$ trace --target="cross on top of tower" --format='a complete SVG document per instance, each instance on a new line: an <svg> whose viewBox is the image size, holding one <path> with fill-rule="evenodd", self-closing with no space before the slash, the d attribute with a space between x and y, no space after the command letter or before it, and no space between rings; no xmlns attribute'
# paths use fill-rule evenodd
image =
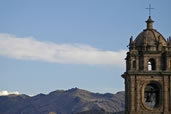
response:
<svg viewBox="0 0 171 114"><path fill-rule="evenodd" d="M145 8L149 10L149 16L151 16L151 10L155 9L151 7L151 4L149 4L149 8Z"/></svg>

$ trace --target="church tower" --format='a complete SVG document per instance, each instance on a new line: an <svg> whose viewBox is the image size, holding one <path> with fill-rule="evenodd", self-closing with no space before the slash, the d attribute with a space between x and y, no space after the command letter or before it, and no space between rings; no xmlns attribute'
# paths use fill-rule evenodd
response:
<svg viewBox="0 0 171 114"><path fill-rule="evenodd" d="M153 28L153 24L154 22L151 17L150 15L147 21L146 22L147 26L133 41L133 37L130 38L129 47L129 51L127 52L126 63L126 72L121 76L124 78L125 82L125 114L171 114L171 38L170 38L166 41L164 37L157 30Z"/></svg>

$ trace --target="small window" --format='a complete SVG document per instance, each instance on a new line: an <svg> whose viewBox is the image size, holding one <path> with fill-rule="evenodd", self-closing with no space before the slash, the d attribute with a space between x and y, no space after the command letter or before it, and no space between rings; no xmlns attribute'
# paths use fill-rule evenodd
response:
<svg viewBox="0 0 171 114"><path fill-rule="evenodd" d="M148 64L148 71L156 70L156 64L154 59L149 59Z"/></svg>
<svg viewBox="0 0 171 114"><path fill-rule="evenodd" d="M134 59L133 64L133 69L136 69L136 61Z"/></svg>

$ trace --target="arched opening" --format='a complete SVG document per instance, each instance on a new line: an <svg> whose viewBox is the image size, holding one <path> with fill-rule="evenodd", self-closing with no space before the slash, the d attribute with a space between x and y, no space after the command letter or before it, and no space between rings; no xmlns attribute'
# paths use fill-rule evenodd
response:
<svg viewBox="0 0 171 114"><path fill-rule="evenodd" d="M136 69L136 61L134 59L133 64L133 69Z"/></svg>
<svg viewBox="0 0 171 114"><path fill-rule="evenodd" d="M154 83L152 83L148 84L145 88L144 93L144 101L145 105L151 108L154 108L158 106L160 102L160 92L161 92L159 87L160 86Z"/></svg>
<svg viewBox="0 0 171 114"><path fill-rule="evenodd" d="M156 64L154 59L149 59L148 64L148 71L156 70Z"/></svg>

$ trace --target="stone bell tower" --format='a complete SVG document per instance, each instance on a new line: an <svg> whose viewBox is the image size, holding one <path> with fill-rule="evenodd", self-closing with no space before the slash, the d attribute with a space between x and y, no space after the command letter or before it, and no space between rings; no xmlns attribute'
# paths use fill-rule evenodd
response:
<svg viewBox="0 0 171 114"><path fill-rule="evenodd" d="M130 39L129 47L129 51L127 52L126 63L126 72L121 76L124 78L125 82L125 114L171 114L171 38L170 38L166 41L164 37L157 30L153 28L153 24L154 22L151 17L150 15L147 21L146 20L147 25L146 29L141 32L135 39L134 41L132 37Z"/></svg>

